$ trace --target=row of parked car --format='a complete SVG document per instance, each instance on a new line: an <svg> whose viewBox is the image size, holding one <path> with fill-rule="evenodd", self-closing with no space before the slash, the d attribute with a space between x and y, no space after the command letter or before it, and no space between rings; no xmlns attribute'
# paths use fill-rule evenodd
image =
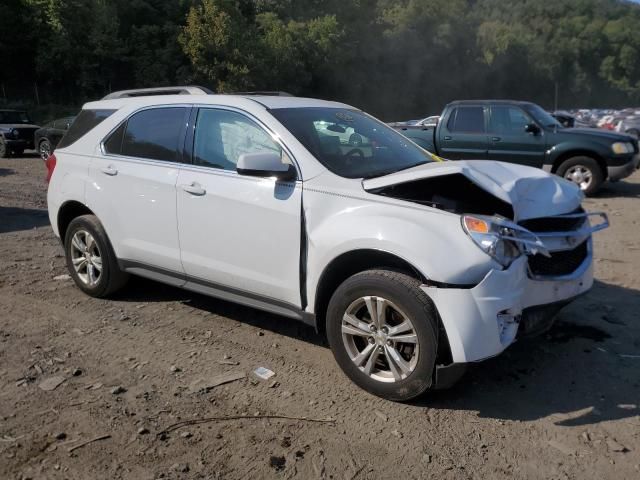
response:
<svg viewBox="0 0 640 480"><path fill-rule="evenodd" d="M46 160L71 125L75 117L71 116L65 117L51 121L41 127L35 124L31 119L27 111L19 110L1 109L0 114L0 158L4 158L12 155L21 156L26 149L37 150L43 160Z"/></svg>

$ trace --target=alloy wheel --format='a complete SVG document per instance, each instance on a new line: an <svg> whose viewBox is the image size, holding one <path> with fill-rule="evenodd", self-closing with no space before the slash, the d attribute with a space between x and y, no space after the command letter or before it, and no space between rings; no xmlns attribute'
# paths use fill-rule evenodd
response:
<svg viewBox="0 0 640 480"><path fill-rule="evenodd" d="M593 175L590 169L582 165L573 165L564 173L564 178L575 183L579 186L581 190L585 191L589 188L593 180Z"/></svg>
<svg viewBox="0 0 640 480"><path fill-rule="evenodd" d="M413 324L407 315L403 313L401 309L385 298L378 296L364 296L351 303L344 314L341 324L342 339L348 355L357 367L365 374L375 380L382 382L396 382L406 379L416 368L419 352L418 338Z"/></svg>
<svg viewBox="0 0 640 480"><path fill-rule="evenodd" d="M51 153L51 147L48 141L44 140L46 141L41 142L39 146L39 153L42 160L47 160Z"/></svg>
<svg viewBox="0 0 640 480"><path fill-rule="evenodd" d="M102 274L102 257L97 243L92 235L87 230L79 230L73 235L70 246L70 254L73 266L79 279L85 284L91 287L95 286L99 281Z"/></svg>

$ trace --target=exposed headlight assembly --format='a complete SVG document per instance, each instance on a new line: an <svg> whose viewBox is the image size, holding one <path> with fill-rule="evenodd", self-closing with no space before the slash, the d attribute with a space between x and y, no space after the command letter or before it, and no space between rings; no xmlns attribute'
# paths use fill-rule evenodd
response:
<svg viewBox="0 0 640 480"><path fill-rule="evenodd" d="M462 215L462 225L463 229L480 249L493 258L504 267L508 267L512 262L523 254L542 254L549 257L549 253L540 239L533 233L506 219L497 217Z"/></svg>
<svg viewBox="0 0 640 480"><path fill-rule="evenodd" d="M634 151L634 147L632 143L626 142L616 142L611 145L612 151L616 154L624 154L633 153Z"/></svg>

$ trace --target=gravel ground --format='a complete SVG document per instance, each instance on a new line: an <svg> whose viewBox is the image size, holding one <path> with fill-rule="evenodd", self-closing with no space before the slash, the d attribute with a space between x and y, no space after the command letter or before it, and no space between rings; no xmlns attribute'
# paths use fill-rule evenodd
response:
<svg viewBox="0 0 640 480"><path fill-rule="evenodd" d="M640 174L609 187L585 205L610 213L612 228L596 235L596 282L593 290L562 311L552 331L538 339L517 343L501 356L473 367L457 386L447 391L434 393L409 404L394 404L361 392L340 373L323 338L305 326L280 317L135 278L122 293L110 300L91 299L80 292L66 275L62 251L48 223L44 164L34 155L28 158L0 159L0 478L133 478L269 478L348 479L400 478L640 479L640 241ZM253 379L250 372L262 365L277 373L268 381ZM246 377L213 387L221 378ZM292 418L263 418L268 415L284 415ZM203 423L173 426L204 419ZM300 418L333 420L312 422Z"/></svg>

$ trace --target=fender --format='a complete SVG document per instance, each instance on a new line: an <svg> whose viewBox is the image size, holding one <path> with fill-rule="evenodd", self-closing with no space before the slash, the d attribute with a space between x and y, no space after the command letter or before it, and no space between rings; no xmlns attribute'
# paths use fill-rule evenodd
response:
<svg viewBox="0 0 640 480"><path fill-rule="evenodd" d="M314 305L319 281L325 268L340 255L356 250L377 250L396 256L414 267L423 277L436 283L469 285L478 283L492 268L502 268L485 254L462 232L459 216L427 207L399 205L368 199L353 199L348 209L328 193L305 189L305 216L309 241L308 247L306 285L309 305Z"/></svg>

